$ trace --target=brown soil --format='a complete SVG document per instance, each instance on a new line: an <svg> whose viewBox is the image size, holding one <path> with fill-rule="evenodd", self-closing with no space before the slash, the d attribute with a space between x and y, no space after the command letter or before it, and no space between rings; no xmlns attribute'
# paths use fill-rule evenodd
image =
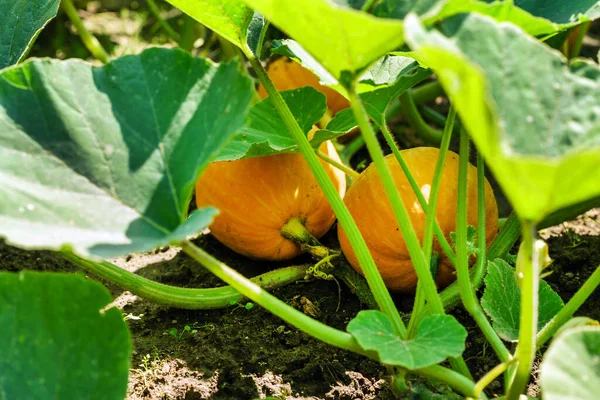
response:
<svg viewBox="0 0 600 400"><path fill-rule="evenodd" d="M158 306L107 284L127 318L134 342L128 399L248 399L272 397L279 399L394 399L385 379L386 370L376 363L365 358L321 343L291 327L258 306L248 309L241 305L222 310L194 311ZM570 233L548 238L554 264L547 280L566 302L600 263L600 236L580 236ZM113 260L122 267L154 280L173 285L192 287L210 287L222 285L219 281L175 247ZM318 308L318 320L341 330L361 308L359 300L343 286L339 299L336 282L315 281L294 284L275 290L274 294L288 303L301 307L296 296L304 296ZM19 250L0 243L0 270L15 271L22 269L77 271L76 267L51 252ZM477 328L465 311L459 308L452 312L470 332L464 356L475 376L479 377L495 365L497 361ZM280 265L251 261L230 252L208 234L196 240L199 245L248 276L253 276ZM600 294L594 294L578 313L600 320ZM412 299L396 295L395 300L399 308L406 313L410 308ZM502 389L499 381L489 387L489 394L498 393ZM423 387L417 386L411 398L424 398L420 393ZM592 211L592 219L597 220L598 214ZM451 398L447 392L440 398ZM599 229L589 233L600 234ZM294 262L308 261L301 258ZM438 392L446 389L438 386Z"/></svg>

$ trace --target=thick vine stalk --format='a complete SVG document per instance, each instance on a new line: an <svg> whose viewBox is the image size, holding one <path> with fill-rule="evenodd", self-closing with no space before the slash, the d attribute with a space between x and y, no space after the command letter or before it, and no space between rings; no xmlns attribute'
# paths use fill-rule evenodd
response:
<svg viewBox="0 0 600 400"><path fill-rule="evenodd" d="M271 100L294 139L333 210L340 224L346 233L350 243L358 259L366 279L380 308L390 319L395 331L400 337L405 338L406 328L377 268L363 238L355 222L320 162L308 140L281 96L273 84L261 63L251 54L246 54L259 79L265 88Z"/></svg>

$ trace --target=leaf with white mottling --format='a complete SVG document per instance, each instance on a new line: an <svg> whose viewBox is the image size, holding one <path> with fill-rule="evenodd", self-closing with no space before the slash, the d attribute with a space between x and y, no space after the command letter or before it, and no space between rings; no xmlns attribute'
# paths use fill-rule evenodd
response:
<svg viewBox="0 0 600 400"><path fill-rule="evenodd" d="M235 62L217 66L206 60L195 58L180 50L153 48L139 55L120 58L100 68L78 61L35 60L3 71L0 75L0 232L11 244L27 248L58 249L69 246L79 255L107 258L175 243L197 233L209 225L216 212L213 208L198 209L187 219L187 209L198 175L243 125L252 94L252 83Z"/></svg>

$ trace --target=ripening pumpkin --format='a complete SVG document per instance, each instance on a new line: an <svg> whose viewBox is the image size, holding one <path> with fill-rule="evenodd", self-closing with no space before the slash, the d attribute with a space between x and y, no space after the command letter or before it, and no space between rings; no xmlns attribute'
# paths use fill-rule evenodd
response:
<svg viewBox="0 0 600 400"><path fill-rule="evenodd" d="M307 86L311 86L325 95L327 99L327 105L333 115L346 108L350 107L349 101L343 95L332 89L319 83L319 78L309 70L305 68L299 63L284 57L281 57L271 62L267 68L267 72L275 87L279 91L289 90ZM261 83L258 88L258 92L261 98L266 98L268 94Z"/></svg>
<svg viewBox="0 0 600 400"><path fill-rule="evenodd" d="M222 243L237 253L253 258L268 260L283 260L292 258L302 253L299 245L283 237L279 230L289 221L294 218L300 218L308 231L316 238L323 236L331 227L335 220L335 216L327 200L302 155L298 152L229 161L214 162L204 171L196 185L196 202L199 207L213 205L221 212L210 226L211 233ZM346 179L344 173L322 161L321 162L342 198L346 188ZM320 151L339 162L339 157L332 143L326 142L321 146Z"/></svg>
<svg viewBox="0 0 600 400"><path fill-rule="evenodd" d="M360 176L347 191L344 201L364 238L387 287L394 292L413 292L416 286L417 278L404 240L376 169L372 163ZM459 157L456 153L449 151L446 159L438 196L436 219L446 239L450 242L450 233L456 231L458 169ZM400 151L403 157L427 201L429 198L429 192L439 152L438 148L421 147ZM391 172L418 238L422 242L425 226L426 216L394 155L390 154L384 159ZM485 186L486 228L486 238L489 244L497 234L498 209L492 189L486 179ZM477 227L477 169L469 164L468 173L468 209L467 224ZM445 287L455 279L454 268L444 254L435 238L433 248L441 257L436 280L439 286ZM351 265L360 272L359 263L342 228L338 226L338 236L342 250Z"/></svg>

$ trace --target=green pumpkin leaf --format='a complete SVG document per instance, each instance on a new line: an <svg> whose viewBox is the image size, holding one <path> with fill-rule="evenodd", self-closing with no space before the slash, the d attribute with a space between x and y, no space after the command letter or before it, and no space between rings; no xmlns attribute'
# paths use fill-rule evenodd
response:
<svg viewBox="0 0 600 400"><path fill-rule="evenodd" d="M187 208L199 174L243 125L252 94L252 84L249 78L241 73L237 62L216 66L210 62L177 50L153 48L135 56L126 56L97 69L79 61L36 60L3 71L0 76L0 234L11 244L27 248L59 249L68 246L82 256L107 258L178 242L202 230L210 223L216 212L213 208L200 209L187 218Z"/></svg>
<svg viewBox="0 0 600 400"><path fill-rule="evenodd" d="M166 0L170 3L213 31L217 33L244 51L247 55L252 53L247 42L249 26L254 16L254 12L246 6L244 2L239 0Z"/></svg>
<svg viewBox="0 0 600 400"><path fill-rule="evenodd" d="M419 325L416 336L412 340L405 341L396 335L388 317L380 311L373 310L359 311L357 316L348 324L347 330L356 340L363 349L376 352L379 356L379 361L384 364L396 365L411 369L423 368L440 363L448 357L459 357L464 350L467 331L454 317L447 315L433 315L424 318Z"/></svg>
<svg viewBox="0 0 600 400"><path fill-rule="evenodd" d="M412 12L418 14L426 25L430 25L459 14L468 13L476 13L489 16L500 22L509 22L520 27L532 36L550 35L576 25L583 21L597 19L600 15L600 2L593 0L558 0L518 0L514 1L470 0L422 0L414 2L408 2L404 0L381 0L374 9L374 14L383 18L405 19L408 14Z"/></svg>
<svg viewBox="0 0 600 400"><path fill-rule="evenodd" d="M533 15L544 18L553 22L561 24L573 23L575 24L587 19L592 20L596 19L600 17L600 2L596 0L514 0L515 5L527 11Z"/></svg>
<svg viewBox="0 0 600 400"><path fill-rule="evenodd" d="M333 78L340 80L343 72L346 80L356 77L374 62L386 53L399 47L403 42L403 27L401 21L377 18L369 14L336 4L327 0L313 0L308 7L306 3L293 0L246 0L247 4L262 14L271 22L295 40L330 73Z"/></svg>
<svg viewBox="0 0 600 400"><path fill-rule="evenodd" d="M451 39L434 32L426 32L414 16L407 18L407 39L422 61L434 70L458 111L462 122L486 160L521 219L537 221L554 211L600 195L600 167L600 76L597 65L574 63L569 66L561 54L538 42L513 25L499 24L487 17L470 14Z"/></svg>
<svg viewBox="0 0 600 400"><path fill-rule="evenodd" d="M407 90L429 76L431 72L420 67L416 61L410 58L389 55L395 59L395 65L404 67L393 70L397 80L392 85L382 84L375 86L375 90L367 91L359 95L368 114L379 127L385 123L385 114L387 109L391 102ZM317 146L324 141L329 140L352 131L358 127L352 109L346 109L337 113L333 119L329 122L326 128L317 132L312 142L313 146ZM377 72L373 71L370 76L372 76L372 82L386 75L384 72Z"/></svg>
<svg viewBox="0 0 600 400"><path fill-rule="evenodd" d="M587 327L569 329L552 341L541 365L540 383L544 400L585 400L597 398L600 385L600 327Z"/></svg>
<svg viewBox="0 0 600 400"><path fill-rule="evenodd" d="M271 51L273 54L277 54L285 56L298 62L305 68L311 71L318 77L321 84L327 86L331 87L341 93L347 92L334 76L330 73L307 51L296 41L291 39L286 39L284 40L274 40L271 46Z"/></svg>
<svg viewBox="0 0 600 400"><path fill-rule="evenodd" d="M245 158L278 154L298 151L297 145L270 99L266 98L255 105L249 112L247 125L243 128L217 157L217 161L230 161ZM327 108L325 95L310 86L281 92L283 98L305 134L321 119Z"/></svg>
<svg viewBox="0 0 600 400"><path fill-rule="evenodd" d="M492 325L501 338L507 341L517 341L519 332L521 296L514 268L500 258L488 263L488 271L484 281L486 286L481 301L481 305L492 320ZM539 291L538 326L538 331L542 329L564 306L562 299L545 281L540 280Z"/></svg>
<svg viewBox="0 0 600 400"><path fill-rule="evenodd" d="M477 241L477 232L475 226L467 225L467 255L476 255L479 253L479 249ZM456 232L450 232L450 241L454 249L456 249Z"/></svg>
<svg viewBox="0 0 600 400"><path fill-rule="evenodd" d="M112 300L107 290L100 284L76 275L25 271L18 274L0 272L0 346L0 396L4 399L109 399L119 400L125 398L126 392L132 343L128 329L119 310L115 308L102 311Z"/></svg>
<svg viewBox="0 0 600 400"><path fill-rule="evenodd" d="M379 0L373 10L373 14L379 17L384 18L404 19L410 12L415 13L420 16L431 14L437 14L442 4L449 2L442 0L418 0L414 1L398 0Z"/></svg>
<svg viewBox="0 0 600 400"><path fill-rule="evenodd" d="M357 93L364 93L385 88L397 84L399 80L404 79L411 73L416 73L416 65L413 59L392 53L385 55L378 60L358 78ZM346 90L339 81L335 78L314 58L298 43L292 39L274 41L271 49L273 54L283 55L298 62L304 67L312 72L318 77L321 84L332 88L347 97Z"/></svg>
<svg viewBox="0 0 600 400"><path fill-rule="evenodd" d="M18 63L27 52L32 42L47 23L57 15L58 8L60 4L60 0L7 0L0 2L0 69L13 65Z"/></svg>
<svg viewBox="0 0 600 400"><path fill-rule="evenodd" d="M254 13L252 18L249 24L247 32L247 42L248 46L252 52L255 56L261 53L264 39L265 38L260 36L263 34L263 30L268 28L268 23L262 15L258 13Z"/></svg>

